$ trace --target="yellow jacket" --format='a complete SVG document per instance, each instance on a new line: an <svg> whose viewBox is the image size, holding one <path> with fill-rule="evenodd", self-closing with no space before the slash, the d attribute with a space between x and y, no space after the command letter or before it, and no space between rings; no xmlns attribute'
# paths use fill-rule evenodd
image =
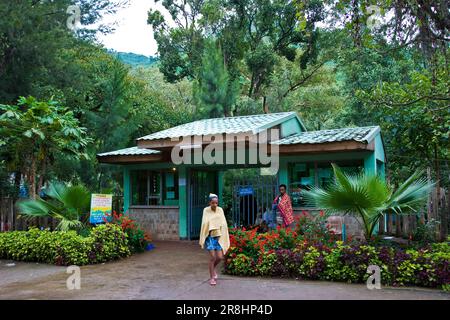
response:
<svg viewBox="0 0 450 320"><path fill-rule="evenodd" d="M202 223L200 233L200 238L199 243L202 248L204 248L205 241L209 234L210 230L220 230L219 244L221 245L223 253L225 254L230 246L230 243L227 222L222 208L217 206L216 211L212 210L210 206L203 209Z"/></svg>

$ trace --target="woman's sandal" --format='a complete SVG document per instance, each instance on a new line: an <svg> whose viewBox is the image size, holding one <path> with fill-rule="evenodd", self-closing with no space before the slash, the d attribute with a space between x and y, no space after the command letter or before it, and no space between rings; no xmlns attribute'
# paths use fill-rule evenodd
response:
<svg viewBox="0 0 450 320"><path fill-rule="evenodd" d="M210 279L209 283L211 286L215 286L217 283L215 279L213 278L214 279Z"/></svg>
<svg viewBox="0 0 450 320"><path fill-rule="evenodd" d="M219 279L218 278L218 275L215 271L213 278L215 280Z"/></svg>

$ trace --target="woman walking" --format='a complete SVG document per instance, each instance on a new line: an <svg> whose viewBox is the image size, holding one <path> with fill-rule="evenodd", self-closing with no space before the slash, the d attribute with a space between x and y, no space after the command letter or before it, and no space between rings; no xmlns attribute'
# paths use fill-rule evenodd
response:
<svg viewBox="0 0 450 320"><path fill-rule="evenodd" d="M209 194L209 206L203 209L203 213L199 244L200 246L208 251L210 256L209 265L210 281L210 285L216 285L217 275L215 269L216 267L224 257L230 245L228 228L224 213L222 208L218 206L218 196L214 194Z"/></svg>

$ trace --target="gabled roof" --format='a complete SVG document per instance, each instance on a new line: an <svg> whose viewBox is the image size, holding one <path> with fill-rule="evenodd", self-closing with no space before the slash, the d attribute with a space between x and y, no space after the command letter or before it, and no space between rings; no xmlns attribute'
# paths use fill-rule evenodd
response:
<svg viewBox="0 0 450 320"><path fill-rule="evenodd" d="M334 142L351 141L370 143L380 130L380 126L371 126L367 127L363 127L347 128L327 130L311 131L303 132L272 142L272 144L282 145L305 144L317 144Z"/></svg>
<svg viewBox="0 0 450 320"><path fill-rule="evenodd" d="M137 139L137 141L143 141L163 139L167 139L183 137L199 135L230 134L245 133L250 132L255 134L261 131L275 126L283 122L292 118L297 118L301 126L306 130L295 112L283 112L281 113L277 113L254 115L208 119L200 120L184 124L168 129L145 136Z"/></svg>
<svg viewBox="0 0 450 320"><path fill-rule="evenodd" d="M149 155L160 154L161 152L157 150L147 149L135 147L129 147L131 148L127 148L109 152L103 153L97 155L98 157L119 156L143 155Z"/></svg>

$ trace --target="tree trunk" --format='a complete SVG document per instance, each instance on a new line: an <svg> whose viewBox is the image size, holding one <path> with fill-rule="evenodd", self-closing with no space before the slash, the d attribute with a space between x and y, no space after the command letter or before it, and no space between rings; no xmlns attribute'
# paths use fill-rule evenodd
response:
<svg viewBox="0 0 450 320"><path fill-rule="evenodd" d="M42 166L40 175L39 176L37 191L38 195L41 192L45 182L46 166L46 161L45 158L42 162Z"/></svg>
<svg viewBox="0 0 450 320"><path fill-rule="evenodd" d="M30 199L36 199L36 158L33 156L32 155L28 178L29 194Z"/></svg>
<svg viewBox="0 0 450 320"><path fill-rule="evenodd" d="M268 104L267 103L267 98L265 95L263 98L263 113L267 114L270 113Z"/></svg>

